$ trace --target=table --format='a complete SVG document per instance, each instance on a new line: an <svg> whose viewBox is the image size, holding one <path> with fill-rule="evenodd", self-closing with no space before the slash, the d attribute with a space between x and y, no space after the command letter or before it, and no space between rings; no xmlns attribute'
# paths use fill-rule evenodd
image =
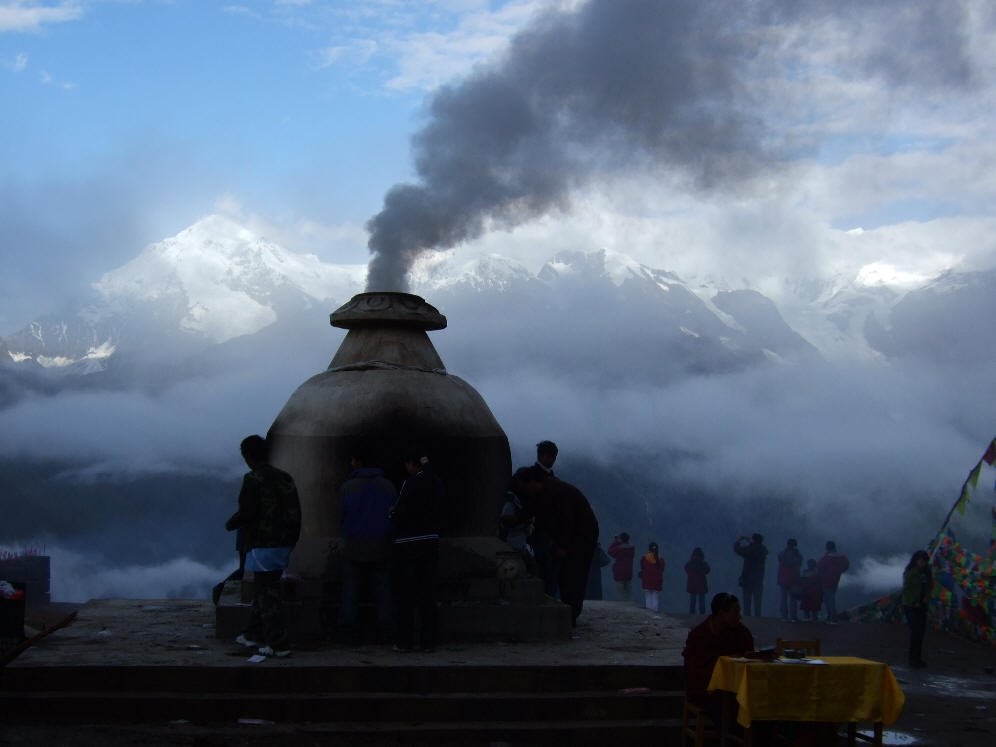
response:
<svg viewBox="0 0 996 747"><path fill-rule="evenodd" d="M771 662L724 656L716 662L707 690L734 693L738 706L737 722L749 730L752 721L799 721L848 723L849 743L854 744L856 722L875 722L875 743L881 744L882 724L890 725L898 719L906 698L887 664L857 657L827 656L801 660L778 660Z"/></svg>

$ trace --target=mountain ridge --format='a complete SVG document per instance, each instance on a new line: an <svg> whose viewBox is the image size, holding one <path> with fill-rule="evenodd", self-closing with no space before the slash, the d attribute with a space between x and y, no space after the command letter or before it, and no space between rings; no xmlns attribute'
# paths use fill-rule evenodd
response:
<svg viewBox="0 0 996 747"><path fill-rule="evenodd" d="M688 359L675 370L702 373L754 365L765 359L783 363L807 359L880 358L901 355L912 346L910 326L924 315L914 307L928 303L932 319L953 314L938 308L965 292L980 297L996 284L996 271L967 276L950 270L926 285L909 290L860 283L856 277L786 279L789 302L780 306L755 288L737 288L721 280L687 281L667 269L649 267L620 252L604 249L595 251L568 250L555 253L534 274L519 262L494 253L467 260L452 251L428 254L414 266L411 279L413 291L452 310L451 323L463 315L489 326L474 307L511 308L536 318L562 317L560 335L574 341L573 319L588 318L594 337L629 339L634 347L641 344L637 330L653 345L673 348L674 356ZM96 374L130 360L132 371L197 356L215 347L312 314L323 316L364 288L365 266L328 264L311 255L291 252L226 216L211 213L173 236L146 246L134 259L103 274L93 285L93 295L75 309L38 320L0 340L0 366L17 368L23 376L76 377ZM659 366L656 356L617 351L634 365ZM896 337L892 315L896 310L904 335Z"/></svg>

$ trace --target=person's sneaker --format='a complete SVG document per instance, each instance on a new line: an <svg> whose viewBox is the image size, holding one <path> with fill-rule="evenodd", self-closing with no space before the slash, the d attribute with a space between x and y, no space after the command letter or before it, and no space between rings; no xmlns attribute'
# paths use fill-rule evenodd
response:
<svg viewBox="0 0 996 747"><path fill-rule="evenodd" d="M245 634L239 634L235 639L235 643L244 647L249 648L258 648L261 644L246 637Z"/></svg>
<svg viewBox="0 0 996 747"><path fill-rule="evenodd" d="M921 659L914 660L910 660L909 665L912 668L919 669L924 668L928 665Z"/></svg>
<svg viewBox="0 0 996 747"><path fill-rule="evenodd" d="M408 647L401 646L395 643L392 648L394 652L403 653L408 653L412 652L412 648Z"/></svg>
<svg viewBox="0 0 996 747"><path fill-rule="evenodd" d="M262 656L282 658L290 655L291 651L288 649L274 649L272 646L264 645L258 648L257 653Z"/></svg>

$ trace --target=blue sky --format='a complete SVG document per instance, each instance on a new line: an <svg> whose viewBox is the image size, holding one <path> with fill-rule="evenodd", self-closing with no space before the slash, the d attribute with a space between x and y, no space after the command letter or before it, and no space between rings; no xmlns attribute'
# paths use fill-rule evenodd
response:
<svg viewBox="0 0 996 747"><path fill-rule="evenodd" d="M0 0L0 90L6 115L0 119L0 258L6 271L0 282L0 335L56 308L152 242L173 235L207 213L226 210L292 250L313 253L330 262L364 263L367 259L365 221L380 210L392 184L416 179L409 139L427 122L426 105L441 84L458 84L479 65L501 68L509 41L546 9L583 14L587 4L568 0L439 0L426 2L275 0L239 3L186 0ZM736 78L737 111L754 124L758 142L780 153L778 167L715 191L690 191L665 160L646 172L590 169L563 209L542 212L466 241L455 252L497 252L537 265L559 249L615 249L687 277L722 274L774 294L780 278L805 272L855 276L867 265L896 269L895 277L925 277L947 267L988 265L993 262L993 59L996 35L992 8L984 1L837 3L832 13L812 12L814 4L764 0L731 38L747 53L719 59ZM722 3L677 3L655 21L681 23L686 10L714 20L724 14ZM699 41L703 61L723 42L723 20ZM696 101L695 83L681 80L679 94ZM662 28L660 63L670 64L668 42ZM640 10L639 2L604 6Z"/></svg>

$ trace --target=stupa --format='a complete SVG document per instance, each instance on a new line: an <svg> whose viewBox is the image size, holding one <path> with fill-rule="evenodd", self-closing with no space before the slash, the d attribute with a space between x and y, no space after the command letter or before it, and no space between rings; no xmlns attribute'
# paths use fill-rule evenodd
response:
<svg viewBox="0 0 996 747"><path fill-rule="evenodd" d="M298 637L333 637L340 575L338 487L348 474L351 450L359 445L396 480L402 479L401 457L406 447L416 444L427 450L433 468L447 488L440 547L440 630L443 637L468 639L558 637L570 633L569 608L543 596L541 580L527 576L519 555L496 537L497 522L511 470L508 439L481 395L466 381L448 372L426 332L445 329L447 318L418 295L396 292L360 293L331 314L331 325L349 330L327 369L307 380L292 394L268 431L272 463L294 476L302 502L302 532L287 574L293 580L295 613L293 621ZM219 604L218 635L232 632L222 608Z"/></svg>

